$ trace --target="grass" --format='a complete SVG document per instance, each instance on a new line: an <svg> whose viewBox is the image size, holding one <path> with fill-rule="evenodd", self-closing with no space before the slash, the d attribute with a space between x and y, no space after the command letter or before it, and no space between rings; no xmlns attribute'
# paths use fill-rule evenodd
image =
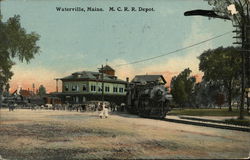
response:
<svg viewBox="0 0 250 160"><path fill-rule="evenodd" d="M167 114L170 115L180 115L197 116L239 116L239 110L233 109L234 110L230 112L229 113L228 108L223 108L221 109L174 109ZM248 116L249 118L249 116L246 110L244 112L244 116Z"/></svg>
<svg viewBox="0 0 250 160"><path fill-rule="evenodd" d="M250 120L248 119L228 119L224 121L228 124L231 124L245 126L250 126Z"/></svg>

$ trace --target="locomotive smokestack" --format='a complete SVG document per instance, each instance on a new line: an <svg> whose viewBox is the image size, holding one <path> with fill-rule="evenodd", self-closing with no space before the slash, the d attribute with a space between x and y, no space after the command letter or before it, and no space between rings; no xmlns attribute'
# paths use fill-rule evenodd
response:
<svg viewBox="0 0 250 160"><path fill-rule="evenodd" d="M129 80L129 77L126 77L126 81L128 84Z"/></svg>

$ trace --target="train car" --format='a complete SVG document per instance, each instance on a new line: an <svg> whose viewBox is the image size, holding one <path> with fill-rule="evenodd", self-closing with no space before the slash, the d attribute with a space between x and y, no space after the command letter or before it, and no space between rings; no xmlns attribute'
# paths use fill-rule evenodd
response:
<svg viewBox="0 0 250 160"><path fill-rule="evenodd" d="M131 82L127 88L127 103L126 108L128 112L135 114L137 114L142 117L153 118L160 118L160 119L164 118L169 110L171 109L170 106L172 99L172 95L168 94L166 89L165 84L166 83L162 75L153 75L154 79L151 75L143 75L145 76L140 76L139 78L146 79L146 80L141 81L139 80L135 81L135 79ZM159 77L163 80L159 81ZM151 79L146 77L151 76ZM138 77L139 76L135 77L138 79Z"/></svg>

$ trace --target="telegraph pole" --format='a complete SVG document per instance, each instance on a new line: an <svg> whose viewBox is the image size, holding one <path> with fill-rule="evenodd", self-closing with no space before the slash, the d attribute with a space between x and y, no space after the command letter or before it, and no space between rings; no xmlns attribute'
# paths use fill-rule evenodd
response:
<svg viewBox="0 0 250 160"><path fill-rule="evenodd" d="M247 72L246 70L247 80L246 92L247 102L247 110L249 114L250 98L250 96L248 96L250 92L250 12L249 14L250 4L248 3L246 3L247 7L247 11L246 24L246 29L245 27L246 31L245 30L246 34L246 48L247 52L246 57L246 62Z"/></svg>
<svg viewBox="0 0 250 160"><path fill-rule="evenodd" d="M102 82L102 104L104 100L104 77L103 68L103 64L101 68L102 72L101 76Z"/></svg>
<svg viewBox="0 0 250 160"><path fill-rule="evenodd" d="M0 1L0 20L1 18L1 0Z"/></svg>
<svg viewBox="0 0 250 160"><path fill-rule="evenodd" d="M242 72L241 83L241 95L240 114L239 119L243 119L244 117L243 113L244 109L245 101L245 97L247 100L247 109L249 112L249 100L248 93L250 86L250 72L249 74L250 68L250 52L249 54L250 48L250 39L249 34L250 27L249 23L250 23L248 18L249 16L249 12L246 17L246 19L243 19L242 24L233 26L237 28L236 29L235 31L232 31L236 33L236 36L232 38L241 39L241 41L239 42L235 42L232 44L240 44L241 46L241 51L240 49L241 55L242 64L241 67Z"/></svg>
<svg viewBox="0 0 250 160"><path fill-rule="evenodd" d="M59 78L55 78L54 80L56 80L56 91L58 94L58 82Z"/></svg>
<svg viewBox="0 0 250 160"><path fill-rule="evenodd" d="M33 97L35 94L35 84L33 82L32 87Z"/></svg>

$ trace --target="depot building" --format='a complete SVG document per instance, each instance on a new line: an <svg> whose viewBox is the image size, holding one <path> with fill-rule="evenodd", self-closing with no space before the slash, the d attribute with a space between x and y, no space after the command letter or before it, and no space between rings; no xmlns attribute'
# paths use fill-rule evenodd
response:
<svg viewBox="0 0 250 160"><path fill-rule="evenodd" d="M118 104L125 102L126 98L126 90L125 90L127 83L127 81L122 80L115 76L115 70L108 65L106 65L97 72L87 71L75 72L70 75L60 79L62 82L62 93L60 93L60 98L61 96L62 101L72 103L83 103L87 101L89 101L102 100L102 94L105 101L109 101L114 102ZM103 87L103 93L102 90L102 85Z"/></svg>

